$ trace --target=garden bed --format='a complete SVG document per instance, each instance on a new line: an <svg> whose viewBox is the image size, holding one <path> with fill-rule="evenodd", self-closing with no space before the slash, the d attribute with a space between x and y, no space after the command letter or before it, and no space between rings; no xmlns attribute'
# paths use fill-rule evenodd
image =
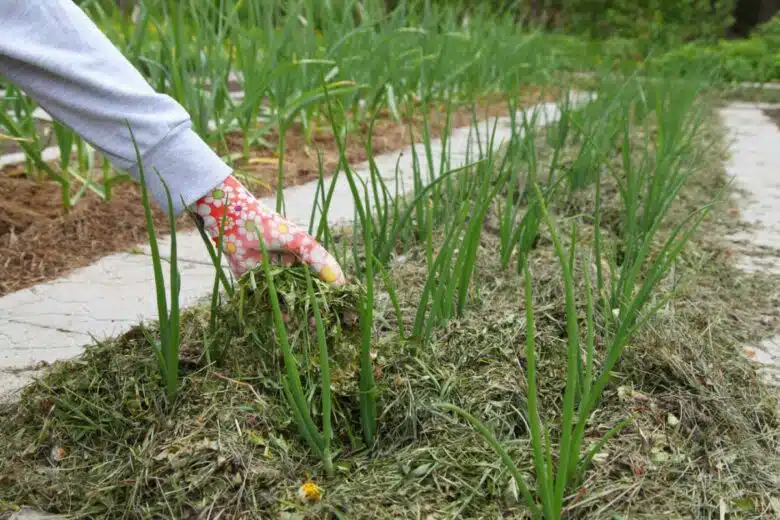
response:
<svg viewBox="0 0 780 520"><path fill-rule="evenodd" d="M0 196L5 201L0 211L0 296L65 275L72 269L85 266L106 255L130 250L145 240L145 227L138 185L127 183L115 187L110 201L105 201L88 191L67 216L63 214L59 184L52 181L35 182L27 177L22 165L8 167L0 171ZM317 180L319 173L317 152L321 154L323 172L329 176L338 166L339 153L329 127L317 129L312 136L312 142L307 145L300 125L295 124L286 134L285 153L285 187ZM277 158L275 150L279 138L271 131L265 138L271 148L255 146L251 149L249 157L235 160L235 168L257 196L267 196L275 192L277 181ZM375 155L397 150L410 144L409 119L399 124L386 112L381 112L372 131L372 145ZM346 156L352 166L366 160L367 125L363 124L347 138ZM482 97L477 105L477 118L501 116L508 113L507 104L500 96ZM453 110L451 128L467 126L473 121L470 106ZM228 148L218 147L221 155L240 154L242 147L242 134L235 132L227 136ZM550 99L550 89L544 93L537 89L529 89L520 96L525 106ZM430 123L432 137L440 136L445 123L444 117L440 111L432 109ZM416 140L420 138L423 118L417 112L413 127ZM194 229L192 222L185 215L178 222L179 230ZM165 216L161 211L155 211L155 218L160 228L164 230Z"/></svg>
<svg viewBox="0 0 780 520"><path fill-rule="evenodd" d="M501 440L529 486L533 486L533 454L529 442L526 338L528 331L522 276L500 264L500 212L487 214L479 244L474 282L464 314L436 328L425 343L399 339L397 323L412 324L430 267L426 257L443 249L443 233L434 231L428 244L414 245L388 265L388 275L398 294L398 310L378 280L373 332L374 370L380 397L378 443L369 451L358 442L355 338L348 334L332 346L336 434L335 474L328 478L299 436L278 379L279 356L272 336L253 344L252 331L270 330L267 301L238 298L222 309L230 337L221 362L212 366L203 358L203 338L208 335L209 307L188 310L182 322L182 382L174 405L167 404L147 334L140 326L121 337L90 348L82 359L55 364L41 381L26 389L19 403L0 407L0 507L10 511L21 505L89 517L250 518L260 516L280 518L529 518L516 486L490 446L471 426L436 407L437 402L451 402L481 418ZM779 514L777 454L780 427L775 398L741 354L742 344L760 339L778 329L778 316L765 313L780 286L776 277L738 272L722 238L736 223L728 200L717 198L727 181L722 167L724 140L711 117L707 131L700 132L685 166L694 169L662 225L666 236L690 214L715 199L719 200L659 288L659 295L674 290L676 295L642 326L626 348L585 428L585 449L626 420L626 426L604 444L582 482L564 499L567 518L698 518L707 517L772 518ZM552 438L558 439L566 371L566 318L563 277L549 233L543 229L531 252L539 401ZM301 374L308 385L317 380L310 345L311 322L300 311L306 295L299 273L276 271L275 283L286 304L284 318L301 363ZM594 189L590 187L550 202L559 224L578 219L577 239L586 259L596 231L591 216L596 211ZM608 243L620 243L622 203L617 182L609 176L601 187L601 230ZM355 309L350 288L324 293L329 332L334 320L355 327L348 315ZM643 141L656 130L636 125L630 135L640 161ZM602 167L618 172L624 158L618 144ZM577 144L563 151L562 165L576 164ZM583 284L577 283L577 310L585 315ZM540 163L551 160L540 135ZM238 315L253 322L244 330L233 322ZM599 331L597 365L602 363L602 338ZM578 281L590 264L576 267Z"/></svg>

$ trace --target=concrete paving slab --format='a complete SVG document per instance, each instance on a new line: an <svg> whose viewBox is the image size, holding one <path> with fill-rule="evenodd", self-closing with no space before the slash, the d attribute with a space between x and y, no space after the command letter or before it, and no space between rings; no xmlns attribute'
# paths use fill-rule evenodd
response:
<svg viewBox="0 0 780 520"><path fill-rule="evenodd" d="M737 265L745 272L763 272L780 275L780 146L780 128L761 111L768 106L761 104L733 103L719 112L728 132L731 156L726 165L728 173L734 178L736 185L743 193L740 197L740 218L751 227L727 237L735 244L735 248L741 255ZM746 345L745 354L761 366L761 372L769 383L780 387L780 336L768 339L757 345Z"/></svg>
<svg viewBox="0 0 780 520"><path fill-rule="evenodd" d="M26 386L34 381L36 377L42 375L43 370L30 369L21 371L17 370L8 371L0 369L0 404L14 401L18 399L19 392Z"/></svg>
<svg viewBox="0 0 780 520"><path fill-rule="evenodd" d="M75 271L65 278L17 292L0 299L0 323L34 326L61 334L63 339L67 336L67 345L72 344L72 339L89 342L91 334L98 340L117 335L140 321L156 317L153 267L147 255L116 254L103 258L93 265ZM179 265L182 281L180 301L183 305L191 305L211 290L214 274L213 266L180 260ZM3 326L1 334L8 344L0 350L0 367L6 351L23 351L27 349L43 349L51 337L30 340L31 334L16 332ZM41 360L51 362L63 357L52 353L53 358L39 356ZM167 285L169 269L165 265L163 271Z"/></svg>
<svg viewBox="0 0 780 520"><path fill-rule="evenodd" d="M0 168L12 165L23 163L25 160L25 154L22 152L17 152L0 156ZM41 154L44 161L50 161L57 160L60 156L59 147L49 147L42 150Z"/></svg>
<svg viewBox="0 0 780 520"><path fill-rule="evenodd" d="M745 254L742 260L745 270L754 270L757 265L773 270L780 266L780 174L780 154L777 149L780 138L780 130L770 118L764 115L760 106L736 102L720 112L728 130L731 156L726 165L728 173L735 178L736 187L743 191L740 197L740 219L752 227L747 230L742 230L728 237L738 247L744 244L751 246L754 252ZM763 248L755 252L755 247Z"/></svg>
<svg viewBox="0 0 780 520"><path fill-rule="evenodd" d="M76 332L46 325L22 320L2 320L0 324L0 341L2 345L0 352L0 369L17 368L25 368L41 362L51 362L61 359L67 359L77 355L81 352L83 345L92 342L89 334Z"/></svg>

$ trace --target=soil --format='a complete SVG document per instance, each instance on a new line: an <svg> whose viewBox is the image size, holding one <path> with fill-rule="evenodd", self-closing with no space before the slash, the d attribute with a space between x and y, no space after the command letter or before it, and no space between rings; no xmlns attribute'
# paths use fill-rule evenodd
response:
<svg viewBox="0 0 780 520"><path fill-rule="evenodd" d="M134 182L115 186L110 202L88 192L67 215L63 213L59 185L51 181L35 182L26 176L23 164L0 170L0 251L0 296L66 275L72 269L86 266L106 255L129 250L146 240L145 224L139 188ZM285 135L284 186L301 184L318 178L318 150L321 155L324 170L331 173L338 165L338 150L331 131L325 126L314 131L311 144L307 145L301 126L293 126ZM273 131L264 138L272 147L256 146L250 150L249 159L238 160L234 165L238 173L256 196L267 196L275 191L277 183L276 146L279 137ZM374 153L379 154L398 149L410 144L409 121L397 122L383 112L374 125L372 142ZM363 125L347 137L346 157L352 165L366 160L365 141L368 132L367 125ZM499 97L482 98L477 115L479 119L507 114L507 106ZM455 110L452 116L452 128L469 125L472 117L469 107ZM243 148L242 133L236 132L226 136L227 150L220 146L222 152L240 152ZM440 111L431 110L430 123L433 136L440 135L445 125L444 117ZM530 90L522 96L525 103L530 104L540 101L538 90ZM165 215L157 209L154 213L158 231L165 229ZM186 215L178 221L178 230L193 229L193 224ZM421 115L414 119L415 141L420 139Z"/></svg>
<svg viewBox="0 0 780 520"><path fill-rule="evenodd" d="M761 111L768 117L780 128L780 109L765 109Z"/></svg>

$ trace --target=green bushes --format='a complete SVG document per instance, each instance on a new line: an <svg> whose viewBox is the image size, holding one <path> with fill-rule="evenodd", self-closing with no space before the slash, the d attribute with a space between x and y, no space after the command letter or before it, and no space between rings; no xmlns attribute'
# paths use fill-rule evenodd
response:
<svg viewBox="0 0 780 520"><path fill-rule="evenodd" d="M601 38L636 38L657 44L672 45L695 40L714 41L723 36L733 21L732 15L737 0L540 0L529 2L506 0L482 0L478 1L450 0L387 0L385 6L389 9L406 6L413 10L431 7L438 8L444 7L453 8L463 13L489 10L495 13L512 13L520 20L534 20L578 34Z"/></svg>
<svg viewBox="0 0 780 520"><path fill-rule="evenodd" d="M683 45L648 60L648 66L665 74L686 75L687 71L709 69L724 82L766 82L780 80L780 21L773 20L761 28L748 39L740 40L722 40L712 46L697 42Z"/></svg>
<svg viewBox="0 0 780 520"><path fill-rule="evenodd" d="M558 0L567 28L577 32L600 37L611 36L643 39L667 45L694 40L714 40L722 36L731 24L735 0L616 0Z"/></svg>
<svg viewBox="0 0 780 520"><path fill-rule="evenodd" d="M758 26L753 33L753 38L758 38L765 42L772 52L776 52L780 50L780 15L776 15L767 22Z"/></svg>
<svg viewBox="0 0 780 520"><path fill-rule="evenodd" d="M551 55L558 55L557 63L565 70L585 70L598 68L600 64L608 64L612 70L631 72L639 69L650 74L674 77L700 76L703 72L709 74L713 80L720 82L751 82L761 83L780 80L780 15L758 27L749 38L730 40L722 39L715 41L698 40L685 43L655 42L649 39L616 36L598 40L594 38L584 43L581 37L561 34L546 34L544 39Z"/></svg>

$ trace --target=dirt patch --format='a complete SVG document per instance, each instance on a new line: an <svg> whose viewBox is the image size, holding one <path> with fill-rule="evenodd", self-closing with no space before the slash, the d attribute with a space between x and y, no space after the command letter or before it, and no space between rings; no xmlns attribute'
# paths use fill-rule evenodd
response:
<svg viewBox="0 0 780 520"><path fill-rule="evenodd" d="M60 204L60 187L53 182L37 183L24 177L12 178L0 175L0 196L5 201L0 209L0 296L60 276L77 267L85 266L105 255L125 250L145 240L145 226L139 188L134 184L117 185L112 201L105 202L89 192L68 215L64 215ZM165 215L160 211L155 211L158 229L165 225Z"/></svg>
<svg viewBox="0 0 780 520"><path fill-rule="evenodd" d="M59 185L49 181L37 183L24 176L23 165L0 169L0 196L4 202L0 207L0 296L67 274L72 269L86 266L106 255L128 250L145 241L145 226L139 188L134 183L115 187L111 201L105 202L93 194L86 194L68 215L63 214ZM319 177L317 150L321 155L324 171L333 172L339 161L337 146L329 127L323 126L313 132L311 142L307 144L301 126L295 125L285 135L284 186L306 183ZM264 139L271 146L251 148L248 160L241 159L234 166L256 196L266 196L274 192L277 185L276 145L279 137L271 131ZM420 139L423 119L419 114L398 124L388 113L381 113L374 126L372 140L374 153L378 154L398 149L410 144L411 126L416 141ZM365 146L369 127L364 123L347 137L346 155L349 162L355 164L367 160ZM481 100L477 109L477 118L507 115L507 104L500 97L486 97ZM453 111L451 127L467 126L472 120L470 108L461 108ZM430 116L431 134L440 136L445 126L445 118L439 110L432 110ZM235 132L227 136L227 149L221 145L222 153L242 151L243 135ZM538 90L531 89L521 97L526 106L543 99L551 99L550 95L542 96ZM165 218L161 211L154 211L159 231L165 230ZM185 216L179 219L179 230L193 229L192 222Z"/></svg>
<svg viewBox="0 0 780 520"><path fill-rule="evenodd" d="M780 109L764 109L762 111L764 115L768 117L780 128Z"/></svg>

